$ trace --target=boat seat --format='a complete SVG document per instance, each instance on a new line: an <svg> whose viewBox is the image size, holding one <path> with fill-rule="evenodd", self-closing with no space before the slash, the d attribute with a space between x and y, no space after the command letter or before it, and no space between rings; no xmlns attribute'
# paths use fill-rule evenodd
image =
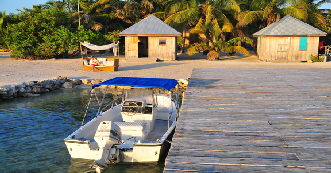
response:
<svg viewBox="0 0 331 173"><path fill-rule="evenodd" d="M95 66L97 67L110 66L114 66L114 61L107 61L107 58L97 58L97 59L100 63L101 64L103 65L99 66ZM89 66L90 66L88 59L84 59L83 62L84 65Z"/></svg>
<svg viewBox="0 0 331 173"><path fill-rule="evenodd" d="M145 140L146 134L147 134L146 129L146 123L138 122L113 122L120 128L121 132L121 139L125 141L126 140L131 139L129 138L135 137L137 141L140 140Z"/></svg>
<svg viewBox="0 0 331 173"><path fill-rule="evenodd" d="M116 124L120 127L121 131L143 131L145 129L146 125L146 123L138 122L113 122Z"/></svg>

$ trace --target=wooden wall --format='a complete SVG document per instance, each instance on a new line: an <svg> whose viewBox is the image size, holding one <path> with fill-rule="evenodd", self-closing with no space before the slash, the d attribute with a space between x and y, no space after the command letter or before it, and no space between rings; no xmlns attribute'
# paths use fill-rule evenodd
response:
<svg viewBox="0 0 331 173"><path fill-rule="evenodd" d="M161 60L175 60L176 58L176 38L174 37L148 37L148 56L151 58L157 58ZM166 45L159 45L159 39L166 39Z"/></svg>
<svg viewBox="0 0 331 173"><path fill-rule="evenodd" d="M264 37L258 37L257 48L258 55L260 60L267 61L278 60L301 61L305 61L310 60L311 55L318 55L318 47L319 37L308 37L307 48L306 50L299 50L300 37L266 37L262 36Z"/></svg>

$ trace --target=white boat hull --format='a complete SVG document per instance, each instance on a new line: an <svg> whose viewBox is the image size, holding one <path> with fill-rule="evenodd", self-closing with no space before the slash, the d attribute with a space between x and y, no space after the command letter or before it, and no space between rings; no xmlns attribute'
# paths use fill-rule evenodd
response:
<svg viewBox="0 0 331 173"><path fill-rule="evenodd" d="M119 158L120 162L150 162L159 161L164 152L169 144L167 140L171 140L176 125L177 111L175 107L175 103L171 102L171 105L169 99L164 95L158 97L159 102L164 101L165 103L159 103L159 105L166 105L172 107L172 113L163 114L159 112L156 121L155 119L155 124L159 123L168 124L168 126L164 133L159 136L158 140L150 141L136 141L132 143L130 149L121 150ZM122 105L119 105L107 111L102 113L102 115L95 118L67 137L64 141L70 154L72 158L79 158L96 160L102 158L102 151L100 154L100 148L94 137L98 128L99 124L104 121L121 122L123 121L121 114L121 109ZM159 125L153 125L156 130ZM151 131L152 136L158 135L160 134L153 134ZM125 145L125 144L118 146L121 147ZM147 135L147 140L149 137Z"/></svg>
<svg viewBox="0 0 331 173"><path fill-rule="evenodd" d="M163 152L167 151L168 146L169 144L168 140L171 140L175 127L173 127L168 136L165 136L165 140L161 143L154 143L147 145L134 145L133 150L125 151L127 152L122 152L121 158L121 162L154 162L159 161L161 157L166 153ZM94 150L95 147L93 147L93 142L87 141L65 141L65 143L70 154L72 158L78 158L95 160L99 158L100 157L99 152L99 150Z"/></svg>

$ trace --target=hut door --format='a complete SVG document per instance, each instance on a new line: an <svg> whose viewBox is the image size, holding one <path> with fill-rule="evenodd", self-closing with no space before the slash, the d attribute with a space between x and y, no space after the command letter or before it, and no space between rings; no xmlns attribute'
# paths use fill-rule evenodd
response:
<svg viewBox="0 0 331 173"><path fill-rule="evenodd" d="M148 57L148 37L138 37L138 57Z"/></svg>
<svg viewBox="0 0 331 173"><path fill-rule="evenodd" d="M138 37L126 37L126 41L127 49L126 47L128 54L127 52L126 57L130 59L133 58L138 58Z"/></svg>
<svg viewBox="0 0 331 173"><path fill-rule="evenodd" d="M278 40L277 52L277 56L276 59L279 60L288 60L288 54L290 41L290 37L286 37L282 38L278 38L279 42Z"/></svg>

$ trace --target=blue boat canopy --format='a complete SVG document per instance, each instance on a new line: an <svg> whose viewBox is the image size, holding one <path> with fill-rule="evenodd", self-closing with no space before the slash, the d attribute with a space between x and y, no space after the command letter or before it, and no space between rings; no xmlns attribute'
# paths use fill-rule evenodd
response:
<svg viewBox="0 0 331 173"><path fill-rule="evenodd" d="M157 78L148 78L130 77L115 77L115 78L107 80L98 84L96 84L92 85L92 89L99 86L104 85L126 86L136 87L155 88L160 88L168 90L170 90L178 84L178 83L175 79Z"/></svg>

